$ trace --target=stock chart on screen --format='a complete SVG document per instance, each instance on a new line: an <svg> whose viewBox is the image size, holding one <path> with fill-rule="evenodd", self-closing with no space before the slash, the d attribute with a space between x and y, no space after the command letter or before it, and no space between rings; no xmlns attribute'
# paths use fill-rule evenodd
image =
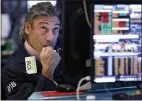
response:
<svg viewBox="0 0 142 101"><path fill-rule="evenodd" d="M106 5L101 5L95 4L94 7L94 33L93 37L94 43L94 52L95 70L95 74L96 82L102 81L102 77L105 78L109 78L107 79L103 79L103 80L112 81L112 82L117 81L138 81L142 80L142 68L141 64L142 58L141 50L142 35L142 5L136 4L132 4L127 5L126 4Z"/></svg>

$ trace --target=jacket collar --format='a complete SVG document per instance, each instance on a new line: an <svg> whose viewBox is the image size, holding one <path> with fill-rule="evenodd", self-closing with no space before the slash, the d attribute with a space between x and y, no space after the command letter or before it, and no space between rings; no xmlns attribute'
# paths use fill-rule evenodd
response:
<svg viewBox="0 0 142 101"><path fill-rule="evenodd" d="M17 50L16 51L17 54L20 55L20 62L21 64L25 64L25 57L27 57L31 56L27 51L25 48L24 43L20 43ZM37 70L38 69L40 72L42 70L42 66L40 62L36 59Z"/></svg>

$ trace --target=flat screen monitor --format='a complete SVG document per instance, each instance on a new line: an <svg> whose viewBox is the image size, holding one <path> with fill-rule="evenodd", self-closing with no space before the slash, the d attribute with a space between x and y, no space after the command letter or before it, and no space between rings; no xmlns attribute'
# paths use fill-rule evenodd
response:
<svg viewBox="0 0 142 101"><path fill-rule="evenodd" d="M142 4L118 4L111 4L102 4L94 3L93 6L93 49L94 73L94 77L93 82L98 83L118 82L116 81L125 82L142 81L142 29Z"/></svg>

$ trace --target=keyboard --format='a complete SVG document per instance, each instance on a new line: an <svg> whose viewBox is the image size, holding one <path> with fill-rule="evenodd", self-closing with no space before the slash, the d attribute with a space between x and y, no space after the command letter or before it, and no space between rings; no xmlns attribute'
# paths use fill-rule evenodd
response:
<svg viewBox="0 0 142 101"><path fill-rule="evenodd" d="M137 91L129 92L125 92L114 94L112 97L113 100L142 100L142 91L138 90Z"/></svg>

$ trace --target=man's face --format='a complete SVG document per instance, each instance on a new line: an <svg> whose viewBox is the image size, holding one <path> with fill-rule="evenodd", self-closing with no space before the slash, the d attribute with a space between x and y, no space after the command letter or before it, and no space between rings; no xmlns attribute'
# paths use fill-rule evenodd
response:
<svg viewBox="0 0 142 101"><path fill-rule="evenodd" d="M49 17L43 16L42 16L38 17L38 18L34 20L32 28L25 27L26 29L26 33L28 28L29 29L28 32L28 39L30 43L30 44L32 47L40 52L41 51L43 47L52 46L53 48L56 44L57 39L59 35L60 23L59 19L57 18L59 17L53 16Z"/></svg>

